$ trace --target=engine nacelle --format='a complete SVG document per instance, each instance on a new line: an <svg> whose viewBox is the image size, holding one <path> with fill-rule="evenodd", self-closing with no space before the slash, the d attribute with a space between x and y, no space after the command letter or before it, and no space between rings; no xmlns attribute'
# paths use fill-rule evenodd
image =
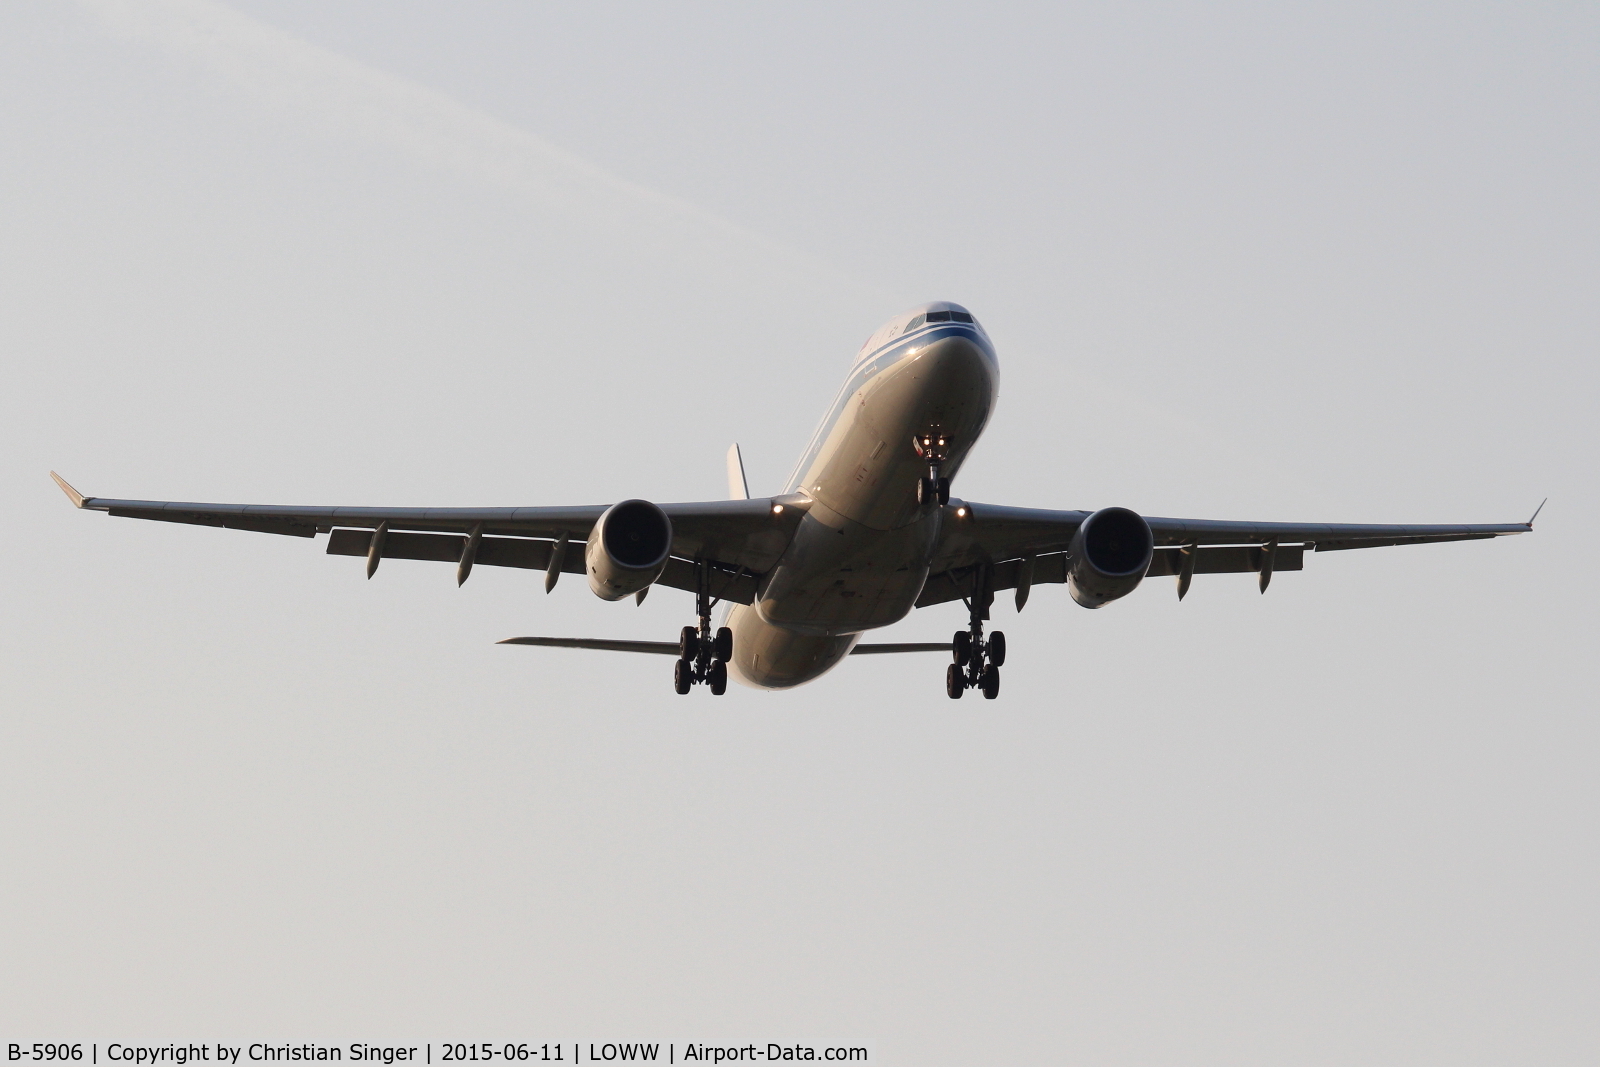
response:
<svg viewBox="0 0 1600 1067"><path fill-rule="evenodd" d="M1069 547L1068 584L1070 595L1081 607L1096 608L1131 593L1139 584L1149 568L1153 553L1153 536L1148 525L1140 515L1128 509L1112 507L1093 512L1079 527Z"/></svg>
<svg viewBox="0 0 1600 1067"><path fill-rule="evenodd" d="M616 601L639 592L654 583L664 570L672 543L672 524L662 508L648 501L635 499L618 503L607 509L593 527L585 549L586 569L591 590L603 600Z"/></svg>

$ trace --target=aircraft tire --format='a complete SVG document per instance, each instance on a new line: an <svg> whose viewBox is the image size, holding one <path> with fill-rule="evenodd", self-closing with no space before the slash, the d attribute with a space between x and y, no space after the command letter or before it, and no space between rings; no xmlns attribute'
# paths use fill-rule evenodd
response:
<svg viewBox="0 0 1600 1067"><path fill-rule="evenodd" d="M957 631L954 635L952 641L952 653L954 665L965 666L971 655L971 634L965 631Z"/></svg>
<svg viewBox="0 0 1600 1067"><path fill-rule="evenodd" d="M720 660L714 660L710 667L708 680L712 694L719 697L725 693L727 685L727 671L726 664Z"/></svg>
<svg viewBox="0 0 1600 1067"><path fill-rule="evenodd" d="M721 627L715 633L713 657L725 662L732 660L733 644L733 633L729 627Z"/></svg>
<svg viewBox="0 0 1600 1067"><path fill-rule="evenodd" d="M940 477L937 483L937 500L940 505L948 505L950 497L950 486L949 479Z"/></svg>
<svg viewBox="0 0 1600 1067"><path fill-rule="evenodd" d="M699 647L699 636L697 628L693 626L684 626L680 632L679 653L681 659L692 661L698 657Z"/></svg>
<svg viewBox="0 0 1600 1067"><path fill-rule="evenodd" d="M980 687L986 699L995 699L998 695L1000 687L1000 675L999 668L991 665L984 672L980 680Z"/></svg>
<svg viewBox="0 0 1600 1067"><path fill-rule="evenodd" d="M678 659L675 664L674 681L675 692L680 695L687 695L693 683L693 663L687 659Z"/></svg>
<svg viewBox="0 0 1600 1067"><path fill-rule="evenodd" d="M1004 632L996 631L989 636L988 643L988 659L991 665L995 667L1001 666L1005 663L1007 646Z"/></svg>
<svg viewBox="0 0 1600 1067"><path fill-rule="evenodd" d="M952 699L960 699L965 691L965 678L960 666L956 664L952 664L947 667L946 681L947 695Z"/></svg>

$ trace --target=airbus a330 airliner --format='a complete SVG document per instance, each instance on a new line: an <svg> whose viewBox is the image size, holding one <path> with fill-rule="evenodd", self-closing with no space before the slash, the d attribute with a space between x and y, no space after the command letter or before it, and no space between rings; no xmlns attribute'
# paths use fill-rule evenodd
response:
<svg viewBox="0 0 1600 1067"><path fill-rule="evenodd" d="M665 585L695 594L698 625L684 627L676 643L518 636L502 643L672 655L677 693L701 684L722 695L730 675L753 687L782 690L814 680L852 654L938 651L950 655L945 688L952 699L973 688L997 697L1006 650L1004 634L983 632L996 592L1012 590L1019 611L1036 584L1064 584L1077 604L1094 609L1131 593L1146 576L1174 576L1180 600L1196 574L1253 572L1263 593L1275 571L1301 570L1307 552L1490 538L1527 532L1534 524L1444 525L1307 524L1150 518L1116 506L1090 512L1017 508L953 499L950 486L994 411L1000 366L986 331L964 307L937 301L893 318L869 338L781 495L750 500L737 445L728 453L730 500L659 505L643 499L580 507L421 508L307 507L190 503L85 497L51 473L77 507L123 516L309 537L328 533L328 553L365 557L369 579L385 557L454 562L459 585L477 564L543 570L548 593L563 573L585 574L593 594L613 602ZM914 608L960 600L969 612L969 627L941 643L860 643L863 633L899 622ZM717 603L728 604L723 626L711 627Z"/></svg>

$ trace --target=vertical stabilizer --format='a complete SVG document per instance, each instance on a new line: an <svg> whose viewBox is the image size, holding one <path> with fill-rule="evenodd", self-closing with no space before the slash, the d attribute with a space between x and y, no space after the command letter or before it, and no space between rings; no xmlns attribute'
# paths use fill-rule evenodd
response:
<svg viewBox="0 0 1600 1067"><path fill-rule="evenodd" d="M750 495L742 463L742 458L738 444L734 443L730 448L727 454L727 473L729 498L737 500L742 499L749 499Z"/></svg>

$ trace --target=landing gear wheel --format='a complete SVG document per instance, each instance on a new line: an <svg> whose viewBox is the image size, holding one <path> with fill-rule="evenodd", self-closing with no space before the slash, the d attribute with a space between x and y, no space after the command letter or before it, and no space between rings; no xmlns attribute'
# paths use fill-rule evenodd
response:
<svg viewBox="0 0 1600 1067"><path fill-rule="evenodd" d="M937 489L931 479L924 477L918 479L916 494L917 503L922 506L932 505L937 496Z"/></svg>
<svg viewBox="0 0 1600 1067"><path fill-rule="evenodd" d="M948 505L950 497L950 486L949 479L941 477L937 481L936 492L939 505Z"/></svg>
<svg viewBox="0 0 1600 1067"><path fill-rule="evenodd" d="M992 665L985 670L980 678L979 685L986 699L996 699L1000 686L1000 675L999 668Z"/></svg>
<svg viewBox="0 0 1600 1067"><path fill-rule="evenodd" d="M947 666L946 681L947 695L952 699L961 699L966 687L966 680L961 667L955 664Z"/></svg>
<svg viewBox="0 0 1600 1067"><path fill-rule="evenodd" d="M680 695L687 695L693 683L693 663L687 659L680 659L676 661L674 675L674 688L676 693Z"/></svg>
<svg viewBox="0 0 1600 1067"><path fill-rule="evenodd" d="M953 637L951 646L954 665L965 666L971 657L972 646L971 635L965 631L957 631Z"/></svg>
<svg viewBox="0 0 1600 1067"><path fill-rule="evenodd" d="M730 661L732 657L733 645L733 633L729 627L721 627L716 632L713 647L713 657L723 661Z"/></svg>
<svg viewBox="0 0 1600 1067"><path fill-rule="evenodd" d="M727 670L726 665L721 659L712 661L708 675L708 680L712 694L718 696L725 694L727 683Z"/></svg>
<svg viewBox="0 0 1600 1067"><path fill-rule="evenodd" d="M690 626L684 626L681 631L678 648L680 659L692 661L698 657L699 651L699 633L696 627Z"/></svg>
<svg viewBox="0 0 1600 1067"><path fill-rule="evenodd" d="M1006 654L1006 639L1003 632L996 631L989 636L988 643L988 655L989 663L996 668L1005 664Z"/></svg>

